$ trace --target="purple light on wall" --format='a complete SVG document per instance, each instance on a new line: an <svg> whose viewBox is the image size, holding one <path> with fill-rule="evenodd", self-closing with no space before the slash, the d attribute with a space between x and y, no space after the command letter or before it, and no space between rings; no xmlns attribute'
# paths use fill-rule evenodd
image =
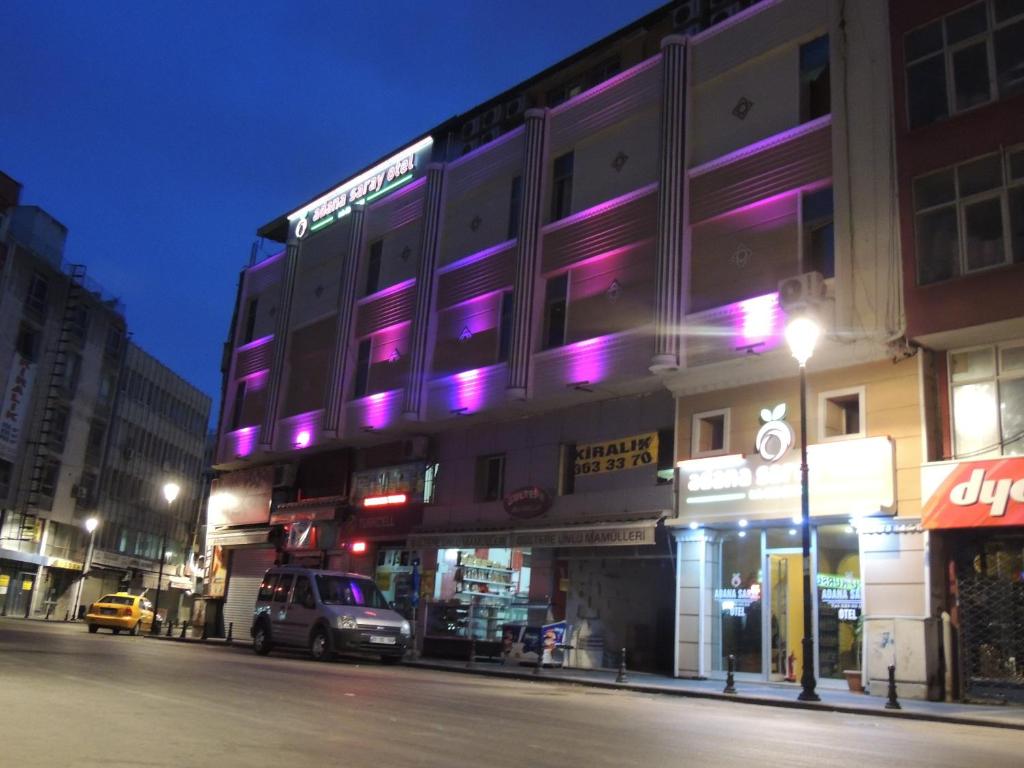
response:
<svg viewBox="0 0 1024 768"><path fill-rule="evenodd" d="M580 341L563 348L567 373L566 384L582 382L594 383L604 380L609 374L608 354L612 336L603 336Z"/></svg>
<svg viewBox="0 0 1024 768"><path fill-rule="evenodd" d="M550 110L553 116L569 110L578 105L586 102L607 91L615 88L624 82L660 64L662 56L658 54L630 68L594 87L587 90Z"/></svg>
<svg viewBox="0 0 1024 768"><path fill-rule="evenodd" d="M398 411L401 405L401 397L403 390L397 389L376 393L352 402L348 405L348 417L346 421L346 433L357 434L367 429L378 430L385 428L394 422L398 417Z"/></svg>
<svg viewBox="0 0 1024 768"><path fill-rule="evenodd" d="M438 268L437 273L441 274L468 266L503 252L513 247L515 239L502 242L478 252L462 257Z"/></svg>
<svg viewBox="0 0 1024 768"><path fill-rule="evenodd" d="M653 193L658 189L658 182L653 182L638 189L615 198L602 202L564 218L543 226L542 231L545 235L576 223L602 214Z"/></svg>
<svg viewBox="0 0 1024 768"><path fill-rule="evenodd" d="M777 339L779 334L778 321L778 294L772 293L739 302L740 311L738 332L742 337L742 344L747 345L765 342L771 339Z"/></svg>
<svg viewBox="0 0 1024 768"><path fill-rule="evenodd" d="M824 128L831 127L831 115L827 115L788 129L745 146L690 169L689 176L694 177L731 163Z"/></svg>
<svg viewBox="0 0 1024 768"><path fill-rule="evenodd" d="M250 426L235 431L228 434L229 454L226 458L229 460L238 457L246 457L252 454L256 444L259 430L258 426Z"/></svg>
<svg viewBox="0 0 1024 768"><path fill-rule="evenodd" d="M241 345L236 348L236 351L243 351L257 348L270 342L273 338L273 333L251 341Z"/></svg>
<svg viewBox="0 0 1024 768"><path fill-rule="evenodd" d="M382 299L400 292L407 289L411 289L415 284L417 278L413 277L384 288L357 301L358 305L370 303Z"/></svg>
<svg viewBox="0 0 1024 768"><path fill-rule="evenodd" d="M310 444L311 438L311 433L307 430L302 430L296 434L294 443L297 448L305 448Z"/></svg>
<svg viewBox="0 0 1024 768"><path fill-rule="evenodd" d="M455 385L453 389L453 396L450 410L473 412L480 410L483 402L483 388L481 384L481 369L472 369L455 374Z"/></svg>

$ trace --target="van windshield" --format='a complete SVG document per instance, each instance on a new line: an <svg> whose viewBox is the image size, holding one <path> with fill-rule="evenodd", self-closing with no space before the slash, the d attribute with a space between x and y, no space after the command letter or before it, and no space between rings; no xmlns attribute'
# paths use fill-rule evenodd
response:
<svg viewBox="0 0 1024 768"><path fill-rule="evenodd" d="M347 605L385 609L389 607L385 599L373 582L368 579L357 579L340 576L318 575L316 579L317 586L322 602L327 605Z"/></svg>

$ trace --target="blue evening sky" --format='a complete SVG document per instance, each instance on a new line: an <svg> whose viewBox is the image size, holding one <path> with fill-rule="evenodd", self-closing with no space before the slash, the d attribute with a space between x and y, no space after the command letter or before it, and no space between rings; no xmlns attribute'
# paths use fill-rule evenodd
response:
<svg viewBox="0 0 1024 768"><path fill-rule="evenodd" d="M6 0L0 26L0 169L23 184L22 203L42 206L70 229L64 259L87 264L89 276L126 303L129 327L137 343L214 398L214 420L219 401L221 348L228 330L239 270L247 263L257 228L451 116L464 111L664 4L664 0L423 0L336 1L98 2Z"/></svg>

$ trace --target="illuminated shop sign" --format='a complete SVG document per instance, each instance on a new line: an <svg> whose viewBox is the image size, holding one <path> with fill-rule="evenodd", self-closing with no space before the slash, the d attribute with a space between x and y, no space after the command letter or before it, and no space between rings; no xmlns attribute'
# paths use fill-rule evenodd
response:
<svg viewBox="0 0 1024 768"><path fill-rule="evenodd" d="M644 434L597 443L578 445L575 451L574 474L578 476L583 475L598 474L646 467L656 463L658 456L658 432Z"/></svg>
<svg viewBox="0 0 1024 768"><path fill-rule="evenodd" d="M819 573L816 580L820 601L836 609L839 621L856 621L862 605L861 588L861 581L850 574L843 575Z"/></svg>
<svg viewBox="0 0 1024 768"><path fill-rule="evenodd" d="M408 147L353 179L347 181L303 208L292 213L288 217L294 236L298 239L327 227L349 214L353 205L369 203L407 184L420 175L429 157L429 151L434 140L428 137Z"/></svg>
<svg viewBox="0 0 1024 768"><path fill-rule="evenodd" d="M929 529L1015 526L1024 525L1024 458L1005 458L968 462L950 462L927 465L922 468L922 497L927 499L922 508L922 526Z"/></svg>
<svg viewBox="0 0 1024 768"><path fill-rule="evenodd" d="M737 586L730 588L719 588L714 591L714 600L720 604L720 610L730 616L744 618L751 604L761 601L761 584L756 582L744 589L741 585L739 574L733 574L732 583Z"/></svg>
<svg viewBox="0 0 1024 768"><path fill-rule="evenodd" d="M797 451L791 449L774 461L767 461L759 454L746 455L734 454L679 462L681 515L707 522L715 518L740 516L750 519L768 519L791 516L798 512L801 485L799 456ZM812 516L862 516L880 512L895 513L894 444L886 436L808 445L810 512Z"/></svg>
<svg viewBox="0 0 1024 768"><path fill-rule="evenodd" d="M408 502L415 503L423 501L424 477L427 463L421 461L398 465L355 472L352 476L351 491L351 503L358 506L369 507L394 505Z"/></svg>

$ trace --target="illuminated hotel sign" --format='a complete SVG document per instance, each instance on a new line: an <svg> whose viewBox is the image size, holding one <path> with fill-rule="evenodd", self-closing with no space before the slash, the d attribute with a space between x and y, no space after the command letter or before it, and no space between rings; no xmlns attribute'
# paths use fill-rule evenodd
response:
<svg viewBox="0 0 1024 768"><path fill-rule="evenodd" d="M350 213L352 205L369 203L409 183L419 175L427 162L433 141L432 137L428 137L403 150L358 176L343 183L328 193L288 216L293 235L299 239L329 226Z"/></svg>
<svg viewBox="0 0 1024 768"><path fill-rule="evenodd" d="M719 518L769 519L792 516L798 513L801 489L798 451L792 450L770 462L757 454L749 455L735 454L679 462L681 515L707 523ZM881 512L895 513L894 464L894 445L888 437L874 437L808 445L810 512L812 516L864 516Z"/></svg>

